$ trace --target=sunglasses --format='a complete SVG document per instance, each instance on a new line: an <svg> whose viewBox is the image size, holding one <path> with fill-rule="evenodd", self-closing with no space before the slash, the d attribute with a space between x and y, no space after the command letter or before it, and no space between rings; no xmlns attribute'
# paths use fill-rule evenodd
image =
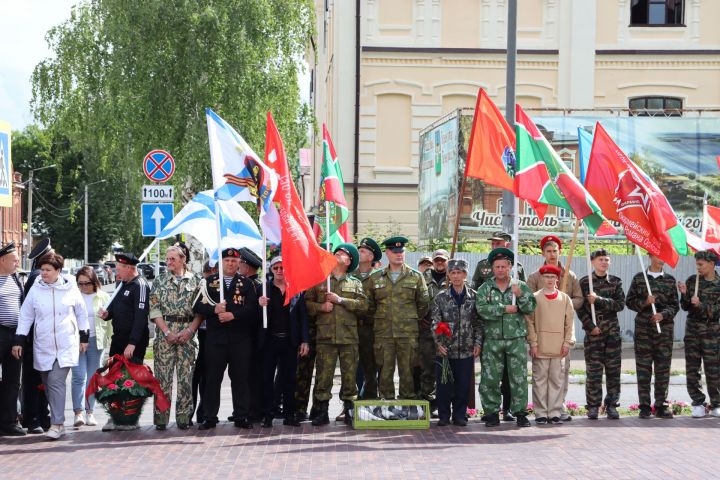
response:
<svg viewBox="0 0 720 480"><path fill-rule="evenodd" d="M94 284L91 282L77 282L77 285L80 286L90 286Z"/></svg>
<svg viewBox="0 0 720 480"><path fill-rule="evenodd" d="M271 270L276 271L284 271L284 268L281 266L275 266L271 268Z"/></svg>

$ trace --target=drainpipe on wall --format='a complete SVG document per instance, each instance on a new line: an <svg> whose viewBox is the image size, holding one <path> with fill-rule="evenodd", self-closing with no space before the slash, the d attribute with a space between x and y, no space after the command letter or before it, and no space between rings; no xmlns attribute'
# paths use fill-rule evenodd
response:
<svg viewBox="0 0 720 480"><path fill-rule="evenodd" d="M355 75L355 116L354 139L354 155L353 188L353 235L357 235L358 231L358 214L359 194L358 190L359 174L359 113L360 107L359 103L360 97L360 11L361 0L356 0L356 57L355 66L356 70Z"/></svg>

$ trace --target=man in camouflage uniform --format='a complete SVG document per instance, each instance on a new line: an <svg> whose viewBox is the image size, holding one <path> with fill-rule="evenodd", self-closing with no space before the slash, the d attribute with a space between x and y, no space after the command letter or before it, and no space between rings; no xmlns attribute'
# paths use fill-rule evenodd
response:
<svg viewBox="0 0 720 480"><path fill-rule="evenodd" d="M700 367L701 363L705 374L711 405L711 416L720 417L720 361L718 354L720 347L720 327L717 316L720 312L720 278L714 268L719 258L713 251L707 250L695 253L697 275L691 275L685 283L679 282L682 309L688 312L684 341L686 365L687 389L692 401L692 416L697 418L705 416L705 401L706 397L702 391ZM695 295L696 276L699 276L697 295Z"/></svg>
<svg viewBox="0 0 720 480"><path fill-rule="evenodd" d="M508 375L507 361L505 361L503 371L501 387L503 418L504 421L511 421L515 420L510 411L511 396ZM483 283L492 278L493 274L491 265L487 258L477 264L472 280L472 289L478 290ZM497 231L489 238L491 250L498 248L510 248L512 239L511 235L501 231ZM517 273L516 278L524 282L525 278L524 267L518 262L514 265ZM486 414L481 420L486 421Z"/></svg>
<svg viewBox="0 0 720 480"><path fill-rule="evenodd" d="M187 259L185 251L178 246L168 247L166 255L167 271L155 279L150 294L150 318L157 328L153 346L155 374L167 398L172 399L173 374L177 376L176 420L178 429L184 430L188 428L193 411L192 390L192 381L198 346L194 336L202 321L202 316L193 314L193 301L198 291L200 277L187 269ZM170 411L160 412L155 405L154 414L154 423L157 430L165 430L168 424Z"/></svg>
<svg viewBox="0 0 720 480"><path fill-rule="evenodd" d="M363 374L364 382L360 391L360 399L372 399L377 398L377 367L374 355L374 338L372 317L366 314L358 315L359 357L359 364ZM361 281L363 288L367 291L370 276L373 271L372 264L382 259L382 252L378 244L371 238L363 238L358 247L360 257L359 266L352 276Z"/></svg>
<svg viewBox="0 0 720 480"><path fill-rule="evenodd" d="M626 297L626 306L637 313L635 321L634 344L640 412L639 417L647 420L651 415L651 405L650 386L654 363L655 385L655 415L660 418L673 418L672 410L666 406L672 355L674 324L673 320L679 309L678 295L675 278L663 271L664 262L656 256L649 255L650 264L646 274L652 294L649 295L643 272L639 272L633 278ZM656 324L661 325L659 333ZM656 313L652 313L654 304Z"/></svg>
<svg viewBox="0 0 720 480"><path fill-rule="evenodd" d="M320 412L312 421L313 426L329 425L328 409L335 368L339 357L342 382L340 396L344 403L345 423L352 424L351 413L353 402L357 397L357 387L355 381L358 357L358 346L357 315L367 311L367 300L361 282L347 273L357 268L359 260L359 252L353 244L343 243L334 248L337 264L330 277L329 291L327 281L315 286L307 291L305 297L308 314L316 317L317 364L316 381L313 400Z"/></svg>
<svg viewBox="0 0 720 480"><path fill-rule="evenodd" d="M429 310L427 316L421 320L420 332L418 340L419 346L420 379L419 392L421 398L430 401L431 411L435 410L436 383L435 378L435 364L436 348L431 328L432 322L431 312ZM432 256L433 268L425 271L423 275L427 286L430 303L443 290L448 288L447 268L449 253L443 249L437 249Z"/></svg>
<svg viewBox="0 0 720 480"><path fill-rule="evenodd" d="M375 342L375 356L379 371L379 394L382 399L395 399L394 375L396 362L399 370L399 399L412 399L416 397L414 389L413 369L417 356L417 341L419 333L419 322L426 316L429 306L429 301L427 287L421 274L405 264L405 245L409 239L399 236L387 238L382 242L389 262L388 266L371 274L366 292L369 300L368 314L373 317Z"/></svg>
<svg viewBox="0 0 720 480"><path fill-rule="evenodd" d="M603 370L606 378L606 394L604 402L608 419L620 419L617 409L620 392L621 354L622 342L617 314L625 308L625 297L620 278L609 274L610 258L605 248L591 252L593 293L590 292L588 275L580 279L580 284L585 300L578 314L586 334L584 348L584 353L586 364L586 385L587 415L589 419L597 419L600 406L603 402L602 391ZM591 305L594 305L595 318L593 321Z"/></svg>
<svg viewBox="0 0 720 480"><path fill-rule="evenodd" d="M500 382L505 364L507 364L509 384L511 395L510 410L515 414L518 426L523 427L531 426L527 416L527 354L526 345L527 327L524 315L532 313L537 305L534 295L523 281L511 280L510 273L514 260L514 254L506 248L497 248L490 252L488 259L493 269L493 279L485 282L478 290L476 296L476 308L485 332L485 338L482 350L482 371L480 387L481 401L486 414L485 426L492 427L499 425L500 393Z"/></svg>

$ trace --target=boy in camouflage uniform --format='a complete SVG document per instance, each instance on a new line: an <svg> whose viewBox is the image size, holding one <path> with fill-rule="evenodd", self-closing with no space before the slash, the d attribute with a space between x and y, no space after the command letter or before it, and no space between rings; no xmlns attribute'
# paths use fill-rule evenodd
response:
<svg viewBox="0 0 720 480"><path fill-rule="evenodd" d="M702 391L700 369L702 364L705 375L712 409L711 416L720 417L720 361L718 354L720 347L720 327L717 316L720 312L720 278L714 268L719 258L713 251L708 250L695 253L696 265L699 274L690 276L685 283L680 282L678 286L681 294L681 306L688 314L684 340L686 365L687 389L692 401L692 416L698 418L705 416L705 396ZM695 289L696 275L700 277L696 296Z"/></svg>
<svg viewBox="0 0 720 480"><path fill-rule="evenodd" d="M344 243L335 247L334 252L338 263L330 277L330 290L326 282L316 286L307 291L305 296L308 315L316 317L317 367L313 402L318 405L319 413L312 421L313 426L329 425L328 409L335 368L339 357L342 381L340 395L344 403L345 423L351 425L352 419L351 413L353 402L357 397L357 386L355 382L358 357L358 344L357 315L362 314L367 310L367 300L361 282L347 273L358 267L359 253L355 245Z"/></svg>
<svg viewBox="0 0 720 480"><path fill-rule="evenodd" d="M602 379L604 370L606 381L606 394L604 402L608 419L619 419L617 408L620 394L621 352L622 342L617 314L625 308L625 297L620 277L609 275L610 259L605 248L591 252L593 293L590 293L588 275L580 279L580 284L585 300L578 314L586 334L584 349L586 364L586 385L587 413L588 419L597 419L600 407L603 402L602 395ZM592 318L591 307L594 303L595 319Z"/></svg>
<svg viewBox="0 0 720 480"><path fill-rule="evenodd" d="M654 365L655 385L654 396L655 415L660 418L673 418L672 411L666 406L672 355L674 324L673 320L679 309L678 295L675 278L663 271L664 262L659 258L649 254L650 264L646 273L652 294L649 296L643 272L637 273L633 278L626 297L626 306L637 313L635 321L634 344L640 412L639 417L645 419L651 418L651 406L650 385ZM661 332L657 331L656 324L660 324ZM652 305L654 305L657 313L653 314Z"/></svg>
<svg viewBox="0 0 720 480"><path fill-rule="evenodd" d="M489 253L488 259L493 269L494 278L486 282L478 289L476 297L476 307L484 328L485 338L482 350L482 373L480 387L481 402L486 413L486 426L491 427L499 425L500 393L500 382L505 362L507 362L508 373L511 396L510 410L516 415L518 426L523 427L531 426L527 417L527 356L526 345L527 327L524 315L532 313L537 305L533 294L524 282L510 279L510 271L514 262L514 254L506 248L498 248ZM513 305L513 296L516 300Z"/></svg>
<svg viewBox="0 0 720 480"><path fill-rule="evenodd" d="M422 275L405 264L404 246L409 240L404 237L391 237L382 241L389 262L388 266L371 274L366 291L369 302L368 314L373 317L375 342L375 357L379 371L379 394L382 399L395 399L394 375L396 362L398 367L400 380L399 391L399 399L415 399L413 365L416 363L420 320L426 316L429 306L428 292Z"/></svg>

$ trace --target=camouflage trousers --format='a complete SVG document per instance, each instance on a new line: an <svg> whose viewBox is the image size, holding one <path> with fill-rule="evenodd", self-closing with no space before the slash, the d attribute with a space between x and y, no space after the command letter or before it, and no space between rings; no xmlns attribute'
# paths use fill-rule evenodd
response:
<svg viewBox="0 0 720 480"><path fill-rule="evenodd" d="M656 327L647 323L641 324L635 324L634 345L638 390L639 406L651 407L651 381L654 369L655 380L654 387L654 406L662 407L667 399L672 355L673 337L673 323L663 324L661 333L658 333Z"/></svg>
<svg viewBox="0 0 720 480"><path fill-rule="evenodd" d="M154 350L154 373L159 382L163 392L169 401L172 401L173 374L177 376L176 422L188 424L193 413L192 382L198 347L195 335L186 344L169 344L160 331L155 337L153 346ZM169 421L170 409L162 413L157 409L156 397L154 411L154 425L167 425ZM191 323L169 322L167 324L169 331L177 333L187 328Z"/></svg>
<svg viewBox="0 0 720 480"><path fill-rule="evenodd" d="M421 371L420 376L420 398L429 401L434 401L436 396L435 371L436 346L430 330L421 330L418 341L419 349L419 363Z"/></svg>
<svg viewBox="0 0 720 480"><path fill-rule="evenodd" d="M358 360L358 344L317 344L316 370L315 387L313 391L313 404L329 401L332 397L331 391L333 384L334 372L339 358L341 377L340 399L353 401L357 399L357 392L356 375Z"/></svg>
<svg viewBox="0 0 720 480"><path fill-rule="evenodd" d="M379 394L382 399L390 400L395 398L394 372L397 363L399 374L399 399L415 399L416 395L414 390L413 369L417 356L417 338L376 338L374 348L375 356L379 371Z"/></svg>
<svg viewBox="0 0 720 480"><path fill-rule="evenodd" d="M374 338L373 325L358 325L359 346L359 364L363 372L364 380L364 384L362 387L362 399L373 399L377 398L377 391L378 387L377 380L377 367L374 354Z"/></svg>
<svg viewBox="0 0 720 480"><path fill-rule="evenodd" d="M309 346L309 353L304 357L298 357L296 376L296 391L295 395L296 411L299 413L307 413L307 409L310 397L310 392L314 369L315 369L317 347L315 343L311 342Z"/></svg>
<svg viewBox="0 0 720 480"><path fill-rule="evenodd" d="M505 361L507 361L507 366L511 398L510 411L517 415L527 415L528 390L527 373L527 353L525 337L511 339L486 339L482 348L481 379L479 391L483 409L485 414L499 413L501 401L501 392L500 385L503 375Z"/></svg>
<svg viewBox="0 0 720 480"><path fill-rule="evenodd" d="M600 407L603 402L603 392L602 381L604 372L606 380L606 393L604 405L618 405L620 390L621 362L621 350L622 340L619 332L612 333L601 333L597 335L585 335L584 352L586 364L586 395L587 407Z"/></svg>
<svg viewBox="0 0 720 480"><path fill-rule="evenodd" d="M704 371L711 404L713 408L720 406L720 326L717 322L707 323L689 320L686 325L686 331L684 336L687 383L687 389L693 405L700 405L704 404L706 397L702 391L700 367Z"/></svg>

